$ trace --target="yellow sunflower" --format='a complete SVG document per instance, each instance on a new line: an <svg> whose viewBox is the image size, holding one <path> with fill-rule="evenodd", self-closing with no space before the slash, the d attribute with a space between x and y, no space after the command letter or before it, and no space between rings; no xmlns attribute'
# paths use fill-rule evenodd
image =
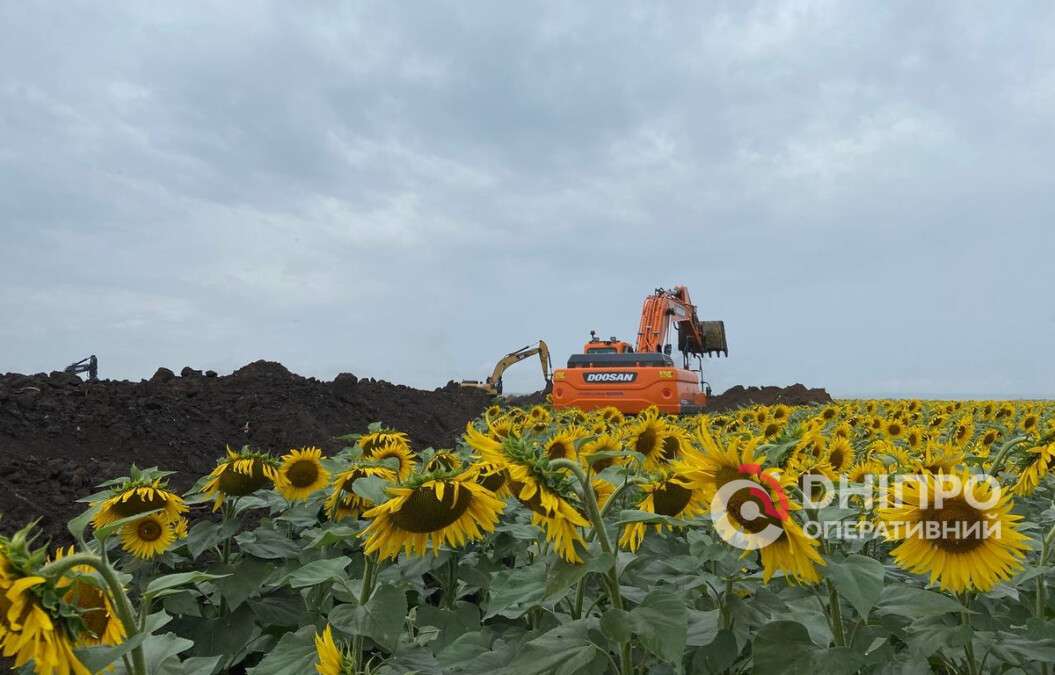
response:
<svg viewBox="0 0 1055 675"><path fill-rule="evenodd" d="M958 448L963 448L972 439L974 432L974 427L973 418L969 415L964 415L958 422L952 432L951 442Z"/></svg>
<svg viewBox="0 0 1055 675"><path fill-rule="evenodd" d="M699 475L683 464L677 464L656 480L640 485L642 496L636 506L636 510L683 519L693 518L707 512L707 506L703 488ZM622 548L636 552L644 538L648 526L640 521L625 525L618 542ZM655 524L656 533L660 533L671 528L663 523Z"/></svg>
<svg viewBox="0 0 1055 675"><path fill-rule="evenodd" d="M384 559L396 557L402 549L409 555L423 556L431 545L434 555L438 555L441 546L460 547L471 541L480 540L486 533L494 531L505 504L484 487L474 482L474 472L468 471L448 478L428 478L416 484L388 488L390 499L363 514L364 518L372 519L372 523L359 535L365 538L364 553Z"/></svg>
<svg viewBox="0 0 1055 675"><path fill-rule="evenodd" d="M496 497L504 499L512 495L508 485L508 474L506 465L492 462L480 461L475 463L470 467L476 476L475 481L494 494Z"/></svg>
<svg viewBox="0 0 1055 675"><path fill-rule="evenodd" d="M509 418L501 418L494 420L488 419L486 421L488 428L488 433L495 438L500 440L510 436L514 436L518 434L516 422Z"/></svg>
<svg viewBox="0 0 1055 675"><path fill-rule="evenodd" d="M219 510L226 498L236 498L249 495L273 483L277 478L277 460L268 454L254 451L246 446L236 453L227 445L225 457L218 461L216 466L210 473L201 489L202 494L214 497L213 511Z"/></svg>
<svg viewBox="0 0 1055 675"><path fill-rule="evenodd" d="M845 472L854 464L855 458L855 451L852 445L848 439L843 437L835 437L827 444L826 451L827 460L834 471L841 473Z"/></svg>
<svg viewBox="0 0 1055 675"><path fill-rule="evenodd" d="M492 437L483 433L472 424L470 421L466 426L466 430L463 436L464 442L471 448L477 451L485 461L502 464L506 459L503 449L503 441Z"/></svg>
<svg viewBox="0 0 1055 675"><path fill-rule="evenodd" d="M888 438L893 439L901 438L906 430L906 425L899 419L894 418L882 421L882 431Z"/></svg>
<svg viewBox="0 0 1055 675"><path fill-rule="evenodd" d="M758 549L765 584L778 572L784 574L789 581L808 584L820 583L818 567L826 564L819 552L819 542L806 534L791 514L802 509L797 503L789 499L777 485L775 476L771 472L753 473L738 472L739 480L746 480L753 487L736 489L724 504L724 516L715 520L715 528L725 541L735 541L741 537L749 541L756 537L764 538L765 545ZM750 554L751 550L744 550L744 557Z"/></svg>
<svg viewBox="0 0 1055 675"><path fill-rule="evenodd" d="M625 420L623 413L613 406L607 406L598 410L597 413L610 429L614 429L617 428L623 424Z"/></svg>
<svg viewBox="0 0 1055 675"><path fill-rule="evenodd" d="M397 478L395 472L387 467L363 465L357 465L338 473L334 479L331 492L324 503L324 510L331 521L338 522L347 518L358 519L362 513L376 505L371 501L353 492L354 481L364 477L377 477L393 483Z"/></svg>
<svg viewBox="0 0 1055 675"><path fill-rule="evenodd" d="M175 524L160 517L160 514L152 514L122 526L120 533L122 548L128 553L140 559L150 559L158 556L166 551L176 538Z"/></svg>
<svg viewBox="0 0 1055 675"><path fill-rule="evenodd" d="M128 480L123 481L111 489L109 496L93 504L98 510L92 521L95 529L116 521L151 511L159 511L158 515L167 522L179 520L189 510L181 496L169 491L161 478L151 479L147 474L139 474L133 466L133 476Z"/></svg>
<svg viewBox="0 0 1055 675"><path fill-rule="evenodd" d="M694 445L691 434L679 426L667 423L665 428L662 440L662 448L658 460L652 463L651 468L658 469L677 461L686 461L692 463L698 461L699 454Z"/></svg>
<svg viewBox="0 0 1055 675"><path fill-rule="evenodd" d="M613 434L605 433L585 443L580 449L579 458L586 465L591 466L594 471L599 472L615 464L620 463L621 457L603 457L590 459L600 453L617 453L622 451L622 446L618 437Z"/></svg>
<svg viewBox="0 0 1055 675"><path fill-rule="evenodd" d="M377 427L358 438L357 445L362 449L364 457L371 458L375 450L387 444L393 443L405 446L409 451L411 446L408 434L394 430L376 426Z"/></svg>
<svg viewBox="0 0 1055 675"><path fill-rule="evenodd" d="M309 447L292 450L281 458L282 462L278 469L275 485L276 490L286 499L291 502L304 500L328 485L330 474L321 464L322 454L321 448Z"/></svg>
<svg viewBox="0 0 1055 675"><path fill-rule="evenodd" d="M940 473L949 474L954 472L958 466L964 462L964 454L960 449L947 444L928 442L923 457L915 463L919 471L936 474Z"/></svg>
<svg viewBox="0 0 1055 675"><path fill-rule="evenodd" d="M701 485L705 491L705 496L708 501L728 482L742 478L741 466L760 464L754 453L762 439L758 436L747 439L736 437L727 439L724 446L719 443L704 426L697 429L696 437L703 451L700 461L697 467L701 477Z"/></svg>
<svg viewBox="0 0 1055 675"><path fill-rule="evenodd" d="M463 463L461 458L451 450L447 449L442 449L436 451L423 467L423 473L429 473L437 471L448 471L460 469Z"/></svg>
<svg viewBox="0 0 1055 675"><path fill-rule="evenodd" d="M577 457L576 448L576 441L584 435L581 430L575 427L571 427L559 431L553 434L543 442L546 455L549 459L569 459L574 461Z"/></svg>
<svg viewBox="0 0 1055 675"><path fill-rule="evenodd" d="M64 576L55 583L58 590L66 589L62 599L69 605L76 608L84 625L85 632L80 635L77 641L77 646L92 646L99 645L114 646L123 642L126 636L123 625L117 616L107 593L101 586L89 579L95 571L92 567L84 565L74 567ZM56 550L55 561L74 554L75 550L72 546L65 551L60 548Z"/></svg>
<svg viewBox="0 0 1055 675"><path fill-rule="evenodd" d="M581 563L582 559L575 547L576 543L585 546L585 542L578 528L587 527L589 523L581 513L560 493L542 484L529 469L517 463L509 466L509 487L514 497L532 512L532 523L544 531L546 537L561 558L568 562Z"/></svg>
<svg viewBox="0 0 1055 675"><path fill-rule="evenodd" d="M322 634L316 634L314 638L317 660L314 667L319 675L342 675L352 671L353 665L348 655L338 647L333 637L331 625L327 624Z"/></svg>
<svg viewBox="0 0 1055 675"><path fill-rule="evenodd" d="M639 419L624 427L625 431L624 442L628 449L643 455L646 466L661 462L664 445L665 425L653 414L646 412L641 415Z"/></svg>
<svg viewBox="0 0 1055 675"><path fill-rule="evenodd" d="M380 461L391 458L396 459L396 465L395 469L399 480L404 481L413 473L415 466L414 456L408 445L398 442L393 442L389 441L377 446L372 450L369 458L374 461Z"/></svg>
<svg viewBox="0 0 1055 675"><path fill-rule="evenodd" d="M900 492L901 504L878 509L878 515L887 525L885 532L888 540L902 542L890 552L898 565L915 574L929 574L931 583L937 582L945 590L955 592L975 590L985 592L992 590L999 582L1009 579L1022 567L1021 562L1028 547L1028 539L1018 530L1022 516L1012 514L1013 503L1007 494L993 500L992 486L983 481L969 482L967 472L955 473L964 489L959 495L938 500L939 477L928 475L922 480L902 482Z"/></svg>
<svg viewBox="0 0 1055 675"><path fill-rule="evenodd" d="M1044 446L1040 446L1029 449L1026 462L1020 470L1019 475L1012 490L1015 495L1024 496L1032 494L1049 471L1052 461L1055 456L1055 442Z"/></svg>
<svg viewBox="0 0 1055 675"><path fill-rule="evenodd" d="M14 668L19 669L32 662L34 672L43 675L90 675L90 671L82 664L74 652L75 643L84 626L78 608L68 603L58 585L37 573L46 561L46 554L42 548L30 549L32 524L9 537L0 536L0 644L3 648L3 656L13 661Z"/></svg>

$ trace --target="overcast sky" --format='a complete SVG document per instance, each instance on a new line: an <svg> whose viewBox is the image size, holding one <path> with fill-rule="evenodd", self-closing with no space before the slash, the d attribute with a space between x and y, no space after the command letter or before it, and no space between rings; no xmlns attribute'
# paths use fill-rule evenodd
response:
<svg viewBox="0 0 1055 675"><path fill-rule="evenodd" d="M655 3L132 3L1 3L0 11L0 371L52 371L94 351L105 377L148 378L158 366L231 370L258 358L278 360L295 372L329 379L343 371L427 388L488 373L498 356L540 338L548 340L558 364L581 347L591 329L633 340L642 299L656 286L688 285L704 319L725 319L731 357L707 363L712 385L801 383L850 394L1040 396L1055 395L1055 6L1049 3L733 2L658 7ZM530 391L542 384L535 362L509 370L506 389Z"/></svg>

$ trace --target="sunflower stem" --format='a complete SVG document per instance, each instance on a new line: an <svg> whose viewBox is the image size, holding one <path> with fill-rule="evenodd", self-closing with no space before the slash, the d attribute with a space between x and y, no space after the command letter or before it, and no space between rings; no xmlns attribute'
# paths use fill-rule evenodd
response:
<svg viewBox="0 0 1055 675"><path fill-rule="evenodd" d="M450 558L447 562L447 579L446 590L444 596L444 604L447 609L453 609L455 604L457 595L458 574L458 566L457 553L453 551Z"/></svg>
<svg viewBox="0 0 1055 675"><path fill-rule="evenodd" d="M598 506L592 485L581 466L574 462L564 459L557 459L549 462L550 467L556 469L564 468L570 470L576 477L581 485L583 500L594 531L603 552L613 555L613 564L606 574L608 581L608 589L612 606L617 609L622 610L624 605L621 595L615 563L615 553L606 529L604 519ZM621 642L620 657L620 672L624 675L631 675L633 670L630 640Z"/></svg>
<svg viewBox="0 0 1055 675"><path fill-rule="evenodd" d="M76 566L83 565L90 566L98 572L106 584L114 605L114 610L125 629L126 641L141 632L141 628L137 625L136 616L128 596L120 582L114 569L100 556L89 553L80 553L57 560L42 567L39 572L42 577L58 579ZM147 675L143 647L139 645L133 649L131 655L133 675Z"/></svg>
<svg viewBox="0 0 1055 675"><path fill-rule="evenodd" d="M359 600L361 606L366 605L372 595L377 576L378 562L376 558L364 554L365 564L364 573ZM352 654L353 666L357 672L362 672L363 644L363 636L358 635L353 638Z"/></svg>
<svg viewBox="0 0 1055 675"><path fill-rule="evenodd" d="M1034 612L1038 618L1043 618L1045 613L1046 601L1045 596L1046 592L1044 575L1041 573L1037 575L1036 584L1036 592ZM1050 552L1052 543L1055 538L1055 526L1052 526L1042 540L1040 556L1038 562L1038 569L1042 569L1045 565Z"/></svg>
<svg viewBox="0 0 1055 675"><path fill-rule="evenodd" d="M966 661L969 675L978 675L979 671L973 647L973 629L964 646ZM961 625L971 628L971 622L969 614L970 593L964 593L960 600L964 607L961 613Z"/></svg>
<svg viewBox="0 0 1055 675"><path fill-rule="evenodd" d="M1020 436L1010 440L1004 444L994 460L990 470L993 476L998 475L1008 455L1013 448L1029 441L1029 436Z"/></svg>
<svg viewBox="0 0 1055 675"><path fill-rule="evenodd" d="M834 641L836 647L842 647L847 646L845 632L841 612L841 608L840 599L834 585L830 580L826 582L829 593L829 608Z"/></svg>

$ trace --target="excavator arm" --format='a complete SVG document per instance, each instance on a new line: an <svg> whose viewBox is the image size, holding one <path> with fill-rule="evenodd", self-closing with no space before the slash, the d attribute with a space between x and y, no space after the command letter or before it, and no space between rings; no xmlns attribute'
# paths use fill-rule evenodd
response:
<svg viewBox="0 0 1055 675"><path fill-rule="evenodd" d="M672 323L676 328L678 335L678 349L688 357L695 356L729 354L723 321L701 321L685 286L677 286L671 290L659 288L644 300L636 345L637 352L654 352L669 353L669 331Z"/></svg>
<svg viewBox="0 0 1055 675"><path fill-rule="evenodd" d="M505 371L513 365L533 356L538 355L540 359L543 376L548 387L551 382L552 365L548 345L541 339L536 346L527 346L506 355L499 360L492 373L484 383L466 380L460 383L464 386L480 388L495 394L501 394L503 387L502 377Z"/></svg>

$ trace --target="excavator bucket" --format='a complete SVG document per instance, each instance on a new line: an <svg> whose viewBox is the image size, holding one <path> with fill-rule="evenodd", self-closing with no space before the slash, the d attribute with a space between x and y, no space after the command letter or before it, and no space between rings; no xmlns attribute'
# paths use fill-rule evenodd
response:
<svg viewBox="0 0 1055 675"><path fill-rule="evenodd" d="M701 345L691 328L679 328L678 335L678 350L694 355L718 356L723 354L728 357L728 350L724 325L724 321L695 321L695 327L703 343ZM684 324L692 325L685 321Z"/></svg>
<svg viewBox="0 0 1055 675"><path fill-rule="evenodd" d="M724 321L699 321L700 330L703 335L704 341L701 351L709 356L718 356L722 354L728 357L728 349Z"/></svg>

